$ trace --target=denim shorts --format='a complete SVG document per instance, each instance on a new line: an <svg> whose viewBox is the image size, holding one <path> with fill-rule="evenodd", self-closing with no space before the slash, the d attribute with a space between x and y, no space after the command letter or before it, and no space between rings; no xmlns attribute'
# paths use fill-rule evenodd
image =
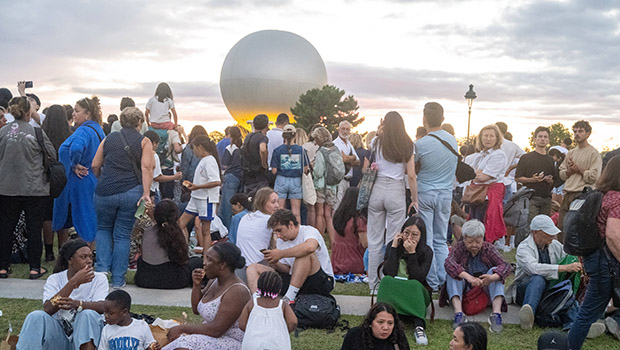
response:
<svg viewBox="0 0 620 350"><path fill-rule="evenodd" d="M302 197L301 177L288 177L277 175L275 183L274 189L280 199L301 199Z"/></svg>

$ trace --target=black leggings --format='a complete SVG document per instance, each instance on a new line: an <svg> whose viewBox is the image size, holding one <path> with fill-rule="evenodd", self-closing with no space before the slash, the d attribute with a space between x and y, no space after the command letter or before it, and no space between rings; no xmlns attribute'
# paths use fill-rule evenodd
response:
<svg viewBox="0 0 620 350"><path fill-rule="evenodd" d="M10 265L10 261L13 239L13 234L21 213L23 210L25 213L25 217L29 265L31 269L41 268L42 242L42 234L41 234L46 202L47 197L23 196L0 196L0 269L7 269Z"/></svg>

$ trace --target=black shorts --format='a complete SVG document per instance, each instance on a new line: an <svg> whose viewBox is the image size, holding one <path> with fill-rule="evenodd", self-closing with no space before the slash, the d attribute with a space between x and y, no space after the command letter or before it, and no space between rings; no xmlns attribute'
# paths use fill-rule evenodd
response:
<svg viewBox="0 0 620 350"><path fill-rule="evenodd" d="M304 283L299 290L298 294L311 294L330 295L330 293L333 289L334 285L334 278L325 273L321 267L315 274L308 276ZM281 294L283 296L286 292L290 283L291 276L287 273L280 273L283 283Z"/></svg>

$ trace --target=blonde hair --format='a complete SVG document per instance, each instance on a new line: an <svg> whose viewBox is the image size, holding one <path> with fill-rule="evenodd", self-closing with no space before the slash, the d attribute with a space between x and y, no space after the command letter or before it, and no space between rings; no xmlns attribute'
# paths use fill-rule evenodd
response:
<svg viewBox="0 0 620 350"><path fill-rule="evenodd" d="M370 131L365 137L366 150L372 148L370 147L372 139L376 136L376 131Z"/></svg>
<svg viewBox="0 0 620 350"><path fill-rule="evenodd" d="M302 145L308 142L308 136L304 129L300 128L296 128L295 139L295 143L298 145Z"/></svg>
<svg viewBox="0 0 620 350"><path fill-rule="evenodd" d="M501 148L501 143L502 145L503 138L499 129L496 125L487 125L481 129L476 140L476 147L481 150L484 150L485 148L482 143L482 133L487 130L491 130L495 133L496 137L496 144L491 148L493 149L497 149Z"/></svg>
<svg viewBox="0 0 620 350"><path fill-rule="evenodd" d="M317 144L321 145L327 142L331 141L331 135L328 130L324 127L323 126L319 126L312 131L312 137Z"/></svg>
<svg viewBox="0 0 620 350"><path fill-rule="evenodd" d="M271 188L269 187L263 187L257 191L252 201L252 206L254 211L258 211L262 212L266 214L264 210L265 206L268 201L271 194L276 192Z"/></svg>
<svg viewBox="0 0 620 350"><path fill-rule="evenodd" d="M349 138L349 140L355 149L362 148L364 147L364 145L362 141L362 136L357 133L352 133Z"/></svg>
<svg viewBox="0 0 620 350"><path fill-rule="evenodd" d="M120 123L123 128L137 128L144 120L144 115L142 111L136 107L127 107L120 113Z"/></svg>

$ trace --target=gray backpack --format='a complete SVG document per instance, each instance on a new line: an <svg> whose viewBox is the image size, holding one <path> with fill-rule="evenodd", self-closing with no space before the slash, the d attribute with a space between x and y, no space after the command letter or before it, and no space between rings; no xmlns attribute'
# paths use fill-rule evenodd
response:
<svg viewBox="0 0 620 350"><path fill-rule="evenodd" d="M345 173L345 167L343 159L341 154L338 148L333 146L329 148L321 147L319 150L325 159L326 169L325 181L326 185L332 186L337 185L344 179Z"/></svg>

